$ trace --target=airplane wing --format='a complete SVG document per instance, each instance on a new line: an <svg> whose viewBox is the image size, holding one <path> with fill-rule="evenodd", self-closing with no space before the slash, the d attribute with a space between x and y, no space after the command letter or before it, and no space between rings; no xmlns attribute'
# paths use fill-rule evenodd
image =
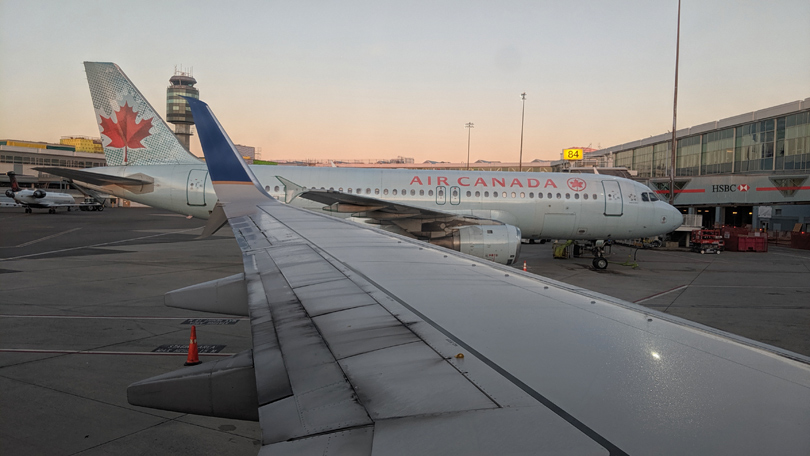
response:
<svg viewBox="0 0 810 456"><path fill-rule="evenodd" d="M807 454L810 449L810 359L598 294L393 234L278 203L262 190L206 104L189 98L215 189L243 253L244 273L230 281L244 280L243 295L251 323L254 348L228 361L199 366L134 384L127 390L131 403L219 416L258 418L262 428L262 455L325 454L369 455L690 454ZM193 405L183 405L182 394L206 384ZM250 379L239 389L223 379L237 377Z"/></svg>
<svg viewBox="0 0 810 456"><path fill-rule="evenodd" d="M397 227L399 233L419 238L429 238L446 236L454 229L461 226L480 225L504 225L510 221L491 218L493 211L487 211L487 217L477 216L471 212L462 213L423 208L405 203L388 201L372 197L330 190L306 189L280 176L275 177L285 186L286 200L287 204L299 197L325 205L324 210L329 212L350 213L356 216L369 219L387 229ZM500 215L506 215L501 211Z"/></svg>

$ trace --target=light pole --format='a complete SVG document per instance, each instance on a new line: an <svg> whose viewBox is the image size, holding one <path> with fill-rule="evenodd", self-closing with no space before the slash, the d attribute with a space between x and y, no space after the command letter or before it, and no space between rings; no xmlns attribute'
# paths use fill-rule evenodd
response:
<svg viewBox="0 0 810 456"><path fill-rule="evenodd" d="M523 137L524 128L525 110L525 106L526 94L524 91L521 95L522 101L522 106L521 129L520 152L519 167L519 171L522 171L522 159Z"/></svg>
<svg viewBox="0 0 810 456"><path fill-rule="evenodd" d="M676 136L677 95L678 93L678 71L679 49L680 12L681 4L680 0L679 0L678 5L677 33L676 38L676 53L675 72L674 95L673 117L671 157L670 182L670 188L669 203L674 205L674 181L675 175L677 143Z"/></svg>
<svg viewBox="0 0 810 456"><path fill-rule="evenodd" d="M468 130L468 144L467 165L467 170L469 170L470 162L470 141L471 129L474 128L474 124L471 122L469 122L465 124L465 128L469 129Z"/></svg>

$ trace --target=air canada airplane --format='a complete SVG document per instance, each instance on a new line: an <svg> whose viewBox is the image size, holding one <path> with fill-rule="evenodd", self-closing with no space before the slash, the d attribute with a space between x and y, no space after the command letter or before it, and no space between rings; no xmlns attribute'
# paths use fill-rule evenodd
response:
<svg viewBox="0 0 810 456"><path fill-rule="evenodd" d="M89 210L98 211L103 210L104 206L101 201L77 203L72 195L65 193L47 191L42 189L23 189L19 187L15 172L11 171L7 173L10 179L11 189L5 191L6 196L13 199L17 204L24 207L26 213L31 213L34 208L43 209L48 209L50 213L54 213L60 208L65 208L69 211L72 208L78 208L81 210ZM82 189L79 190L88 195Z"/></svg>
<svg viewBox="0 0 810 456"><path fill-rule="evenodd" d="M277 202L244 162L206 103L189 99L213 185L243 255L244 274L169 292L165 301L174 307L249 315L253 348L222 360L186 368L132 384L126 390L130 404L186 413L259 421L262 432L260 455L584 455L810 455L810 358L626 302L391 233Z"/></svg>
<svg viewBox="0 0 810 456"><path fill-rule="evenodd" d="M267 192L277 200L300 207L325 211L336 215L358 219L390 231L505 264L513 263L519 254L520 239L552 238L596 241L594 267L602 269L607 266L601 246L605 240L649 237L671 232L681 225L683 218L679 211L656 197L654 192L640 183L612 176L578 174L408 170L380 170L256 165L251 168ZM226 219L216 207L217 200L206 165L183 149L168 127L119 67L112 63L84 62L96 115L109 167L84 170L36 168L50 173L70 178L119 197L201 218L210 218L208 233L220 228Z"/></svg>

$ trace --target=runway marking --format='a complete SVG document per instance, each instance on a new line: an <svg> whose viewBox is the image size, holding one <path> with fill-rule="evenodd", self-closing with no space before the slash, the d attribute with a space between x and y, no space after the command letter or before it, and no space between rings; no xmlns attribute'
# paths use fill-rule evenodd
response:
<svg viewBox="0 0 810 456"><path fill-rule="evenodd" d="M57 319L102 319L125 320L195 320L200 318L198 317L167 317L145 316L102 316L80 315L8 315L0 314L0 318L34 318ZM236 317L234 318L229 318L226 320L250 320L246 317Z"/></svg>
<svg viewBox="0 0 810 456"><path fill-rule="evenodd" d="M634 301L634 303L640 304L640 303L671 293L688 287L690 285L682 285L672 289L651 295L647 297Z"/></svg>
<svg viewBox="0 0 810 456"><path fill-rule="evenodd" d="M81 246L70 248L38 253L6 258L0 258L0 261L6 261L27 258L75 250L105 246L126 242L145 239L167 235L180 233L190 231L198 230L203 227L197 227L184 230L138 237L103 243Z"/></svg>
<svg viewBox="0 0 810 456"><path fill-rule="evenodd" d="M59 236L73 232L81 229L83 227L78 227L58 233L47 236L14 246L5 246L0 248L16 248L25 247L37 243L51 239Z"/></svg>
<svg viewBox="0 0 810 456"><path fill-rule="evenodd" d="M146 356L187 356L187 353L157 352L134 352L87 350L72 350L50 349L0 349L0 353L28 353L51 354L68 354L91 355L123 355ZM201 353L200 356L231 356L237 353Z"/></svg>
<svg viewBox="0 0 810 456"><path fill-rule="evenodd" d="M772 254L784 256L799 258L806 260L810 260L810 256L806 256L794 255L782 253L774 252L769 252Z"/></svg>

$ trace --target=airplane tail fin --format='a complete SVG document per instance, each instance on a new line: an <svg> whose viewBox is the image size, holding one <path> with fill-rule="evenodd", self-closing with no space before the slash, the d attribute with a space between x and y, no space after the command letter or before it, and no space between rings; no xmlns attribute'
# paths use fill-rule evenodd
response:
<svg viewBox="0 0 810 456"><path fill-rule="evenodd" d="M16 173L12 171L10 171L6 173L9 177L11 186L11 191L15 193L21 191L21 189L18 182L16 178Z"/></svg>
<svg viewBox="0 0 810 456"><path fill-rule="evenodd" d="M199 164L200 160L183 148L168 126L138 90L132 82L116 64L101 62L84 62L96 118L103 143L108 166L168 164Z"/></svg>
<svg viewBox="0 0 810 456"><path fill-rule="evenodd" d="M220 203L224 208L229 217L233 216L228 207L240 204L251 205L269 200L275 201L264 189L235 147L233 143L207 104L197 99L184 97L190 106L196 125L209 173Z"/></svg>

